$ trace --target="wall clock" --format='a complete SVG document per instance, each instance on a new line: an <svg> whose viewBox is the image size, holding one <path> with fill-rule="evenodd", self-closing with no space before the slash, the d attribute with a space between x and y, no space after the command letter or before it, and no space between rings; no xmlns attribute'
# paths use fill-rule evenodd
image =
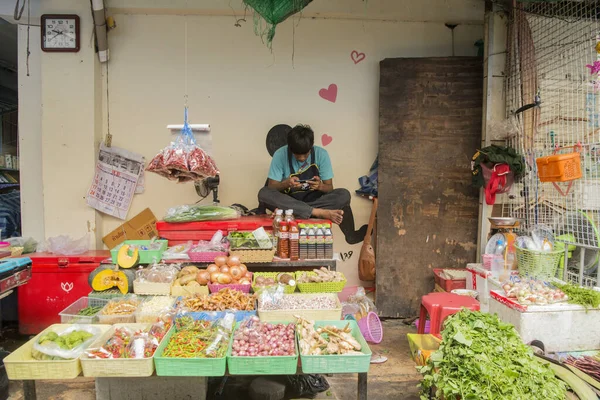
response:
<svg viewBox="0 0 600 400"><path fill-rule="evenodd" d="M41 16L41 47L44 52L78 52L80 49L80 20L79 16L70 14L45 14Z"/></svg>

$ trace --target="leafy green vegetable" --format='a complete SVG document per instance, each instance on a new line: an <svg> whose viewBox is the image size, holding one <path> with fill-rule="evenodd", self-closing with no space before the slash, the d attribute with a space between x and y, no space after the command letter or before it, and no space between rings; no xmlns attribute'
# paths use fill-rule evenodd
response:
<svg viewBox="0 0 600 400"><path fill-rule="evenodd" d="M167 222L189 222L202 221L221 220L234 219L239 217L238 212L234 209L230 207L215 206L209 205L184 205L169 209L164 219Z"/></svg>
<svg viewBox="0 0 600 400"><path fill-rule="evenodd" d="M431 389L436 388L434 399L457 400L497 400L501 399L520 400L564 400L566 391L566 385L556 378L552 370L535 359L530 348L523 343L512 325L500 321L497 316L468 310L464 310L446 319L442 335L442 343L439 350L432 354L427 366L416 368L424 375L421 385L421 400L428 400Z"/></svg>
<svg viewBox="0 0 600 400"><path fill-rule="evenodd" d="M596 308L600 307L600 292L594 290L576 286L571 284L560 284L554 283L554 285L560 289L569 297L568 302L572 304L578 304L584 306L586 309L591 308Z"/></svg>

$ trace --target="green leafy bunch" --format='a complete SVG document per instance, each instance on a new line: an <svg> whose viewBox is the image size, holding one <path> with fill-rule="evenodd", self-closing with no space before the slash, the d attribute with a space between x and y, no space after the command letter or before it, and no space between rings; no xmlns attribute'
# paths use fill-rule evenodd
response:
<svg viewBox="0 0 600 400"><path fill-rule="evenodd" d="M500 321L497 316L465 309L447 319L442 334L442 342L439 350L432 354L427 365L423 367L417 367L424 377L421 383L421 400L429 400L432 389L436 390L432 398L450 400L495 400L504 399L517 400L564 399L566 391L564 383L558 380L550 369L536 360L531 349L523 343L512 325Z"/></svg>

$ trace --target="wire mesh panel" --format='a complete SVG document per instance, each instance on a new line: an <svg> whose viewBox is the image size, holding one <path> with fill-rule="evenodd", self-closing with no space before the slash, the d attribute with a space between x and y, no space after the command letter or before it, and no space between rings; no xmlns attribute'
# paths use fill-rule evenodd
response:
<svg viewBox="0 0 600 400"><path fill-rule="evenodd" d="M598 21L599 1L568 1L536 2L513 2L509 27L506 87L507 123L514 133L508 137L508 144L517 149L526 161L527 173L501 199L503 215L521 218L524 231L530 231L535 225L545 224L553 228L556 238L569 244L569 265L578 270L581 265L585 278L578 273L573 273L581 283L594 284L589 278L597 278L597 267L600 260L600 236L599 231L600 217L600 25ZM545 163L539 169L535 159L562 153L558 163L551 165L558 171L552 182L542 182L539 177L549 173ZM579 175L570 168L582 166ZM556 178L561 172L565 181ZM569 176L581 176L570 181Z"/></svg>

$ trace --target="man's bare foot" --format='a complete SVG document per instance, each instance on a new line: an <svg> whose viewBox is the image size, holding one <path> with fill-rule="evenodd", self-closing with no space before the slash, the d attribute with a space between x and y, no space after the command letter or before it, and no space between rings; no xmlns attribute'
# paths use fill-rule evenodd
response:
<svg viewBox="0 0 600 400"><path fill-rule="evenodd" d="M312 216L319 218L331 220L334 223L338 225L342 222L343 218L343 211L341 210L331 210L314 208L312 212Z"/></svg>

